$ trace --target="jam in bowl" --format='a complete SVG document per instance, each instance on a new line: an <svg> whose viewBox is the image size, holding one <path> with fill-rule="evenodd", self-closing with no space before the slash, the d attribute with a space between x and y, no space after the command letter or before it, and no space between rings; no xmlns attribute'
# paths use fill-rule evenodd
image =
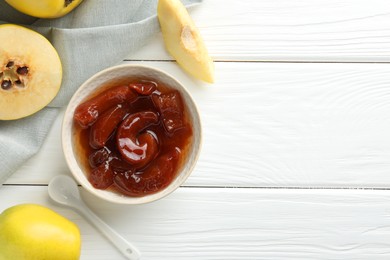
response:
<svg viewBox="0 0 390 260"><path fill-rule="evenodd" d="M166 73L149 67L133 65L121 65L104 70L85 82L74 95L69 104L64 117L62 136L64 153L68 164L76 180L92 193L102 198L116 203L133 204L145 203L162 198L177 188L188 178L196 163L200 149L201 139L200 118L194 102L189 94L181 84Z"/></svg>

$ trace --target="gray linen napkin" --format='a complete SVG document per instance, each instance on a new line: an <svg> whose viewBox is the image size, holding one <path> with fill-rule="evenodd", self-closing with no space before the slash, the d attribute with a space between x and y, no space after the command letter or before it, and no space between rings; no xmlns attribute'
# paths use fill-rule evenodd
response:
<svg viewBox="0 0 390 260"><path fill-rule="evenodd" d="M14 23L23 25L39 32L49 39L58 52L63 66L63 80L60 92L52 102L44 109L30 117L14 121L0 121L0 184L4 183L9 176L30 157L37 153L61 107L66 106L72 95L83 82L98 71L119 63L131 53L146 43L151 37L159 31L159 26L156 15L157 0L84 0L80 6L66 16L56 19L38 19L24 15L16 11L2 0L0 0L0 23ZM201 2L203 0L181 0L187 7Z"/></svg>

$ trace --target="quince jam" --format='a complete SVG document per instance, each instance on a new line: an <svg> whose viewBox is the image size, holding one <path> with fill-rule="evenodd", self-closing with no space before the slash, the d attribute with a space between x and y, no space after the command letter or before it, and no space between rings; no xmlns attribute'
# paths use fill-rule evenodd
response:
<svg viewBox="0 0 390 260"><path fill-rule="evenodd" d="M167 187L175 178L187 153L188 148L191 143L193 132L181 95L178 91L163 84L152 81L132 79L124 84L119 84L103 87L103 90L89 98L77 107L74 114L74 138L76 151L79 162L84 169L91 184L98 189L110 189L125 195L137 197L155 193Z"/></svg>

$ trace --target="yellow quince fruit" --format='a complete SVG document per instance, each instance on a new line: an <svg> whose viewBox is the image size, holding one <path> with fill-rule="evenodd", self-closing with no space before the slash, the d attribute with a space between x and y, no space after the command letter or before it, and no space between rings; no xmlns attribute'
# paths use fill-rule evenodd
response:
<svg viewBox="0 0 390 260"><path fill-rule="evenodd" d="M213 83L214 81L214 65L213 61L209 55L207 49L198 29L184 6L180 0L159 0L157 9L158 17L163 37L167 51L173 56L181 67L190 74L197 78L206 82Z"/></svg>
<svg viewBox="0 0 390 260"><path fill-rule="evenodd" d="M0 25L0 120L10 120L22 118L30 115L40 110L53 100L60 88L62 81L62 67L59 55L55 49L48 40L39 33L18 25L8 24Z"/></svg>
<svg viewBox="0 0 390 260"><path fill-rule="evenodd" d="M76 260L80 258L81 240L80 233L78 228L75 224L47 207L35 204L20 204L7 209L0 214L0 259L5 260Z"/></svg>
<svg viewBox="0 0 390 260"><path fill-rule="evenodd" d="M56 18L61 17L67 14L77 7L83 0L5 0L6 2L17 10L25 14L36 17L41 18Z"/></svg>

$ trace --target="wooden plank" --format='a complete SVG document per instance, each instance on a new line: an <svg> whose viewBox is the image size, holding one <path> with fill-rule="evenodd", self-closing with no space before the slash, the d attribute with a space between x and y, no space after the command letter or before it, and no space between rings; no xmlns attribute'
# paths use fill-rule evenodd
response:
<svg viewBox="0 0 390 260"><path fill-rule="evenodd" d="M390 137L389 104L390 90L390 68L385 64L341 64L277 63L217 63L217 82L210 87L194 81L181 71L175 63L163 62L144 62L143 64L160 68L175 76L187 86L198 105L203 123L204 140L200 159L192 175L185 184L189 186L294 187L347 187L390 188ZM59 118L39 154L27 163L6 182L10 183L46 183L56 174L68 172L61 150L60 137L60 128L61 118Z"/></svg>
<svg viewBox="0 0 390 260"><path fill-rule="evenodd" d="M207 0L200 5L191 9L190 13L200 30L212 57L217 60L245 60L276 61L313 61L390 62L390 27L389 23L390 15L390 2L386 0L373 0L368 2L363 0L318 0L314 2L310 0L259 0L238 1L234 0ZM128 59L145 60L161 60L172 59L165 51L161 34L152 39L143 49L136 53L129 55Z"/></svg>
<svg viewBox="0 0 390 260"><path fill-rule="evenodd" d="M390 213L389 209L390 195L387 191L349 190L311 190L271 189L181 188L168 197L154 203L137 206L114 205L94 198L82 191L85 201L101 218L140 249L145 260L160 259L243 259L390 259ZM47 188L38 186L6 186L0 189L0 212L6 208L17 204L31 202L46 205L73 221L79 226L82 234L82 259L121 259L120 255L101 235L76 213L68 209L61 208L49 201L47 197Z"/></svg>

